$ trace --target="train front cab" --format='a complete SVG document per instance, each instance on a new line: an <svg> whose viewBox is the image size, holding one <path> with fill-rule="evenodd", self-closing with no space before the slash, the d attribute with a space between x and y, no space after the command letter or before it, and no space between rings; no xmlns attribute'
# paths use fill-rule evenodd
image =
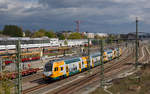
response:
<svg viewBox="0 0 150 94"><path fill-rule="evenodd" d="M44 67L43 74L43 79L46 80L51 80L53 78L51 78L53 67L53 63L51 62L47 62Z"/></svg>
<svg viewBox="0 0 150 94"><path fill-rule="evenodd" d="M49 63L48 62L45 66L44 70L43 77L45 80L55 80L60 79L65 77L67 75L63 75L65 74L64 61L59 61L55 62L51 63L53 62Z"/></svg>

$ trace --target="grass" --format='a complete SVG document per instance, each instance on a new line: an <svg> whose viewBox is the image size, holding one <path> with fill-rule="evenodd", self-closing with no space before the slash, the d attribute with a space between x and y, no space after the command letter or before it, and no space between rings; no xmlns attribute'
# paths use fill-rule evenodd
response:
<svg viewBox="0 0 150 94"><path fill-rule="evenodd" d="M150 71L149 73L150 69L150 66L148 66L148 67L139 71L140 77L140 79L136 78L137 76L135 74L130 76L123 79L120 79L116 81L113 82L113 86L109 89L111 91L115 94L119 93L122 94L150 94Z"/></svg>
<svg viewBox="0 0 150 94"><path fill-rule="evenodd" d="M108 90L112 92L114 94L150 94L150 65L147 65L146 68L143 68L138 72L140 79L136 78L137 76L137 74L134 74L125 78L121 79L115 79L113 82L112 88L111 86ZM104 92L104 91L100 89L98 89L91 93L92 94L107 94L105 93Z"/></svg>
<svg viewBox="0 0 150 94"><path fill-rule="evenodd" d="M0 81L0 94L13 94L11 93L15 91L13 89L15 85L15 83L13 81L13 80L8 79L5 74L7 73L3 72L3 76Z"/></svg>
<svg viewBox="0 0 150 94"><path fill-rule="evenodd" d="M109 94L106 92L101 88L97 88L96 90L90 93L91 94Z"/></svg>

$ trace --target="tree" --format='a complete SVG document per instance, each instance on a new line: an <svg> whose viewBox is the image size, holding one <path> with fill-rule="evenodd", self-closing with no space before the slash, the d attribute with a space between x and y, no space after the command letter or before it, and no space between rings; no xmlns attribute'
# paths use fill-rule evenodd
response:
<svg viewBox="0 0 150 94"><path fill-rule="evenodd" d="M115 39L115 36L113 35L109 35L109 37L107 39L107 43L112 44Z"/></svg>
<svg viewBox="0 0 150 94"><path fill-rule="evenodd" d="M64 34L62 33L58 33L56 34L59 39L60 40L64 40L65 38Z"/></svg>
<svg viewBox="0 0 150 94"><path fill-rule="evenodd" d="M94 36L95 39L99 39L100 37L97 35Z"/></svg>
<svg viewBox="0 0 150 94"><path fill-rule="evenodd" d="M2 34L4 32L0 30L0 34Z"/></svg>
<svg viewBox="0 0 150 94"><path fill-rule="evenodd" d="M87 39L87 36L86 35L82 35L83 40L84 39Z"/></svg>
<svg viewBox="0 0 150 94"><path fill-rule="evenodd" d="M34 32L34 33L32 37L36 38L45 36L46 30L42 29L38 30L40 31Z"/></svg>
<svg viewBox="0 0 150 94"><path fill-rule="evenodd" d="M25 33L26 38L27 37L31 37L32 36L32 32L30 30L26 30Z"/></svg>
<svg viewBox="0 0 150 94"><path fill-rule="evenodd" d="M52 31L48 31L50 32L45 32L45 36L49 37L50 38L56 38L56 34Z"/></svg>
<svg viewBox="0 0 150 94"><path fill-rule="evenodd" d="M66 39L64 42L64 45L68 45L68 43Z"/></svg>
<svg viewBox="0 0 150 94"><path fill-rule="evenodd" d="M23 33L22 28L19 27L15 25L5 25L2 33L5 35L7 35L13 37L22 37L23 35Z"/></svg>
<svg viewBox="0 0 150 94"><path fill-rule="evenodd" d="M81 39L82 37L80 33L76 32L72 33L71 33L68 38L69 39Z"/></svg>

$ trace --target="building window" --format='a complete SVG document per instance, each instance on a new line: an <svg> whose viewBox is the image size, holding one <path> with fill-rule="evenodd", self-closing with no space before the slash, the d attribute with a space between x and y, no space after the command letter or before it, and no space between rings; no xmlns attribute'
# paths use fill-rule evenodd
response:
<svg viewBox="0 0 150 94"><path fill-rule="evenodd" d="M79 68L81 68L81 63L79 61Z"/></svg>

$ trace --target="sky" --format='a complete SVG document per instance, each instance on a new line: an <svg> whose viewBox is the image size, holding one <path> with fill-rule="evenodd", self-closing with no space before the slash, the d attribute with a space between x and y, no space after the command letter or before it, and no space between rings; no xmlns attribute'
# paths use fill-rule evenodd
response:
<svg viewBox="0 0 150 94"><path fill-rule="evenodd" d="M149 0L0 0L0 29L3 29L4 25L6 25L11 24L21 26L25 31L26 29L33 30L43 29L56 31L69 30L76 31L76 25L75 21L80 19L80 31L83 32L93 32L114 33L122 33L135 32L135 20L137 16L139 19L139 31L142 32L149 32L150 20L150 4Z"/></svg>

